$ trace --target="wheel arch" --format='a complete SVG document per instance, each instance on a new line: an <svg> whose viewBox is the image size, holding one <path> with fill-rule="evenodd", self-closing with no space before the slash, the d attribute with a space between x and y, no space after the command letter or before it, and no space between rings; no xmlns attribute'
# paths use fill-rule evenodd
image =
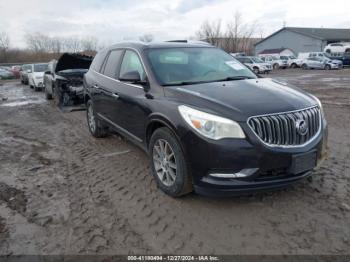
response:
<svg viewBox="0 0 350 262"><path fill-rule="evenodd" d="M146 127L146 138L145 136L146 147L148 148L151 137L155 130L162 127L166 127L170 129L174 134L178 141L180 141L180 140L176 132L177 128L175 126L166 116L159 114L155 114L151 115L148 123Z"/></svg>

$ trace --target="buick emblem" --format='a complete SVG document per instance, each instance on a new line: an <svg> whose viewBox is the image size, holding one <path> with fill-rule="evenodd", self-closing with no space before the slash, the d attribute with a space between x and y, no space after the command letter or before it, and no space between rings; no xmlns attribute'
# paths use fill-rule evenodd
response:
<svg viewBox="0 0 350 262"><path fill-rule="evenodd" d="M308 125L306 121L302 119L298 119L296 122L295 127L296 125L296 129L299 134L303 136L307 134L308 130Z"/></svg>

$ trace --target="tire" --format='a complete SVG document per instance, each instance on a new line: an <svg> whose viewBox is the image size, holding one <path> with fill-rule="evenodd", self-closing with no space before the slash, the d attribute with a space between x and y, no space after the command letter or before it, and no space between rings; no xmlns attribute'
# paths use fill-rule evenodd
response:
<svg viewBox="0 0 350 262"><path fill-rule="evenodd" d="M90 133L96 138L102 138L107 136L108 134L108 130L106 126L104 126L102 122L97 118L93 108L93 104L91 100L88 100L86 107L87 117L87 122Z"/></svg>
<svg viewBox="0 0 350 262"><path fill-rule="evenodd" d="M331 66L329 65L325 65L325 70L331 70Z"/></svg>
<svg viewBox="0 0 350 262"><path fill-rule="evenodd" d="M254 67L253 70L253 71L255 74L259 74L259 68L258 67Z"/></svg>
<svg viewBox="0 0 350 262"><path fill-rule="evenodd" d="M273 69L275 70L279 69L279 63L278 65L277 63L273 65Z"/></svg>
<svg viewBox="0 0 350 262"><path fill-rule="evenodd" d="M292 63L291 68L294 68L292 69L297 68L297 65L294 63Z"/></svg>
<svg viewBox="0 0 350 262"><path fill-rule="evenodd" d="M171 130L165 127L163 127L155 130L151 137L149 147L150 162L152 174L156 180L158 187L165 193L173 197L178 197L189 193L193 191L192 180L189 172L187 163L180 144ZM163 158L164 152L169 156ZM161 144L163 144L164 151L162 149ZM168 155L173 155L172 158Z"/></svg>
<svg viewBox="0 0 350 262"><path fill-rule="evenodd" d="M49 94L47 91L46 87L44 88L45 96L46 100L52 100L53 96L52 98L52 94Z"/></svg>
<svg viewBox="0 0 350 262"><path fill-rule="evenodd" d="M308 68L307 64L302 64L301 68L302 66L302 70L303 68L304 70L308 69Z"/></svg>

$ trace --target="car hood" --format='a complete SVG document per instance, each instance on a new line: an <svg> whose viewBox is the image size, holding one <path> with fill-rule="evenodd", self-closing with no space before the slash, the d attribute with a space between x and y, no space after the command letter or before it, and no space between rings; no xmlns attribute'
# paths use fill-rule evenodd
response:
<svg viewBox="0 0 350 262"><path fill-rule="evenodd" d="M58 60L56 65L55 70L56 73L64 70L75 69L89 69L93 59L93 57L83 55L74 53L64 53Z"/></svg>
<svg viewBox="0 0 350 262"><path fill-rule="evenodd" d="M33 77L39 77L43 78L44 76L44 72L34 72L32 73Z"/></svg>
<svg viewBox="0 0 350 262"><path fill-rule="evenodd" d="M209 112L211 111L228 117L238 121L245 121L248 117L257 115L291 111L306 108L318 104L311 95L297 88L275 80L265 78L263 79L256 79L207 83L194 85L190 85L178 87L165 87L166 95L175 99L181 103L200 108Z"/></svg>

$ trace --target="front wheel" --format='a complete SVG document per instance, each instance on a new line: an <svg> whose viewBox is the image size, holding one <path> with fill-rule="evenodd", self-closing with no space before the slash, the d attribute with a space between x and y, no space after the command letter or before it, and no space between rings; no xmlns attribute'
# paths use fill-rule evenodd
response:
<svg viewBox="0 0 350 262"><path fill-rule="evenodd" d="M173 197L178 197L190 193L192 190L192 180L188 170L187 164L182 150L180 144L170 129L164 127L156 130L152 135L151 140L150 138L149 152L151 159L151 163L152 173L155 178L160 189L167 194Z"/></svg>
<svg viewBox="0 0 350 262"><path fill-rule="evenodd" d="M52 94L48 93L46 86L44 87L45 95L46 100L52 100L53 96L52 98Z"/></svg>
<svg viewBox="0 0 350 262"><path fill-rule="evenodd" d="M325 65L325 70L330 70L331 68L331 66L329 65Z"/></svg>
<svg viewBox="0 0 350 262"><path fill-rule="evenodd" d="M254 67L253 70L253 71L255 74L259 74L259 68L258 67Z"/></svg>
<svg viewBox="0 0 350 262"><path fill-rule="evenodd" d="M108 131L107 129L99 119L98 120L94 111L93 104L91 100L90 99L87 103L86 107L87 111L87 117L88 127L90 132L94 137L99 138L105 137L108 135Z"/></svg>

